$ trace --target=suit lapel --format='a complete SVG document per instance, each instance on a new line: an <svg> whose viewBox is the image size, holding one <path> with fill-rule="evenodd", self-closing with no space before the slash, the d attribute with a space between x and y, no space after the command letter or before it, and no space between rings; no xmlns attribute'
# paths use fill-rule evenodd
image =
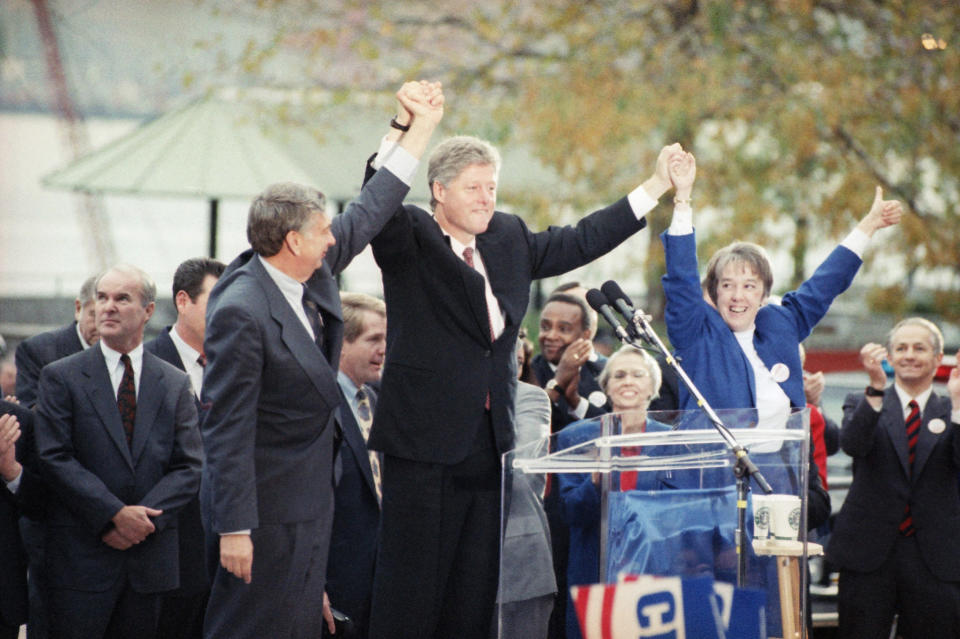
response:
<svg viewBox="0 0 960 639"><path fill-rule="evenodd" d="M87 394L106 431L132 470L134 466L133 461L121 420L113 388L102 351L99 347L87 349L84 355L82 374L85 378L84 386L87 390Z"/></svg>
<svg viewBox="0 0 960 639"><path fill-rule="evenodd" d="M77 323L73 322L62 330L57 337L56 343L57 359L61 359L70 355L84 350L77 332Z"/></svg>
<svg viewBox="0 0 960 639"><path fill-rule="evenodd" d="M940 437L947 432L950 427L950 405L948 400L931 393L923 412L921 426L915 456L913 478L918 477L936 445L940 441ZM937 433L930 430L929 425L933 419L939 419L944 425L944 429Z"/></svg>
<svg viewBox="0 0 960 639"><path fill-rule="evenodd" d="M146 442L155 423L165 388L165 380L163 372L153 355L145 351L143 355L141 375L137 396L137 403L132 444L132 458L135 466L143 450Z"/></svg>
<svg viewBox="0 0 960 639"><path fill-rule="evenodd" d="M250 260L251 272L260 280L267 299L270 314L280 327L282 340L293 357L305 372L321 396L328 405L335 406L338 402L336 380L326 358L293 310L288 302L258 260Z"/></svg>
<svg viewBox="0 0 960 639"><path fill-rule="evenodd" d="M910 470L906 432L905 420L903 416L903 408L900 403L898 395L891 385L885 394L881 414L882 427L886 430L894 448L905 476L910 478Z"/></svg>
<svg viewBox="0 0 960 639"><path fill-rule="evenodd" d="M477 248L484 260L484 264L491 286L492 290L505 317L505 326L517 325L522 321L525 308L517 316L511 307L511 292L507 287L514 279L514 274L507 270L510 262L503 253L506 245L501 241L496 241L495 232L488 228L488 230L476 238ZM496 227L498 223L496 213L491 222L491 227Z"/></svg>
<svg viewBox="0 0 960 639"><path fill-rule="evenodd" d="M172 328L168 326L157 336L157 355L162 359L175 366L182 371L186 371L179 352L170 335Z"/></svg>

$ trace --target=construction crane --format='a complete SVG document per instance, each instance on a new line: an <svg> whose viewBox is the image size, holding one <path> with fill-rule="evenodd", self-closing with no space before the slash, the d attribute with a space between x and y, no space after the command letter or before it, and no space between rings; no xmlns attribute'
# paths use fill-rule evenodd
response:
<svg viewBox="0 0 960 639"><path fill-rule="evenodd" d="M76 108L70 93L49 9L46 0L32 0L40 33L43 41L47 68L54 95L54 107L59 117L61 132L72 159L76 159L91 151L90 139L84 118ZM101 197L90 193L80 193L76 202L76 210L90 261L97 271L103 270L116 261L116 252L105 207Z"/></svg>

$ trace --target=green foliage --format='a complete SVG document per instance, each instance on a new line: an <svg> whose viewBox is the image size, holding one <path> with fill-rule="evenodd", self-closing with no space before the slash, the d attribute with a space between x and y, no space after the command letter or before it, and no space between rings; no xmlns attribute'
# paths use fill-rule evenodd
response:
<svg viewBox="0 0 960 639"><path fill-rule="evenodd" d="M649 175L660 146L677 139L698 156L698 180L694 192L702 257L735 238L750 239L794 260L792 285L809 274L807 253L840 239L869 208L875 184L906 204L907 218L899 229L878 232L878 271L941 269L937 307L960 318L960 183L960 5L954 2L894 0L507 0L390 3L382 0L246 0L217 5L221 11L244 12L268 25L261 40L246 47L237 59L224 60L221 71L253 84L302 84L329 89L391 91L406 77L441 78L448 98L448 123L459 129L486 130L498 144L525 143L575 187L568 203L576 210L620 197ZM530 194L523 213L534 227L565 220L550 194ZM650 288L658 291L659 251L653 250L645 267ZM655 234L666 225L670 211L658 210L651 217ZM882 290L869 299L879 308L890 307L891 297ZM910 298L916 277L902 282L901 299ZM945 45L924 49L924 32Z"/></svg>

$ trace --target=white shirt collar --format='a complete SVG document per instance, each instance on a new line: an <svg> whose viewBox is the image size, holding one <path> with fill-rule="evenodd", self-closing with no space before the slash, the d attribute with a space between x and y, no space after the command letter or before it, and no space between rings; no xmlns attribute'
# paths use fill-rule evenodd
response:
<svg viewBox="0 0 960 639"><path fill-rule="evenodd" d="M101 339L99 342L105 361L108 373L110 377L115 396L121 382L124 371L124 367L120 360L122 354L111 348ZM127 353L130 359L134 373L134 387L138 395L142 367L142 362L144 350L142 341L135 348Z"/></svg>
<svg viewBox="0 0 960 639"><path fill-rule="evenodd" d="M204 369L198 362L201 353L189 345L184 340L179 334L175 325L169 330L169 335L177 351L185 370L190 378L193 389L196 396L201 397L203 373Z"/></svg>
<svg viewBox="0 0 960 639"><path fill-rule="evenodd" d="M196 363L201 353L189 345L179 334L175 325L170 328L169 334L181 357L184 363Z"/></svg>
<svg viewBox="0 0 960 639"><path fill-rule="evenodd" d="M304 289L303 284L271 264L258 254L257 256L267 273L286 297L294 296L298 301L302 299Z"/></svg>
<svg viewBox="0 0 960 639"><path fill-rule="evenodd" d="M467 248L472 248L476 254L476 239L474 236L470 243L464 244L459 241L445 230L441 226L441 230L444 235L449 238L451 248L456 254L462 258L464 250Z"/></svg>
<svg viewBox="0 0 960 639"><path fill-rule="evenodd" d="M87 343L81 331L79 326L79 322L75 322L75 329L77 333L80 342L83 350L88 349L91 345Z"/></svg>
<svg viewBox="0 0 960 639"><path fill-rule="evenodd" d="M932 385L928 386L925 390L916 396L912 396L908 392L895 382L894 387L899 399L904 412L904 417L910 413L908 405L911 400L916 400L921 414L924 412L925 406L931 395L933 389Z"/></svg>

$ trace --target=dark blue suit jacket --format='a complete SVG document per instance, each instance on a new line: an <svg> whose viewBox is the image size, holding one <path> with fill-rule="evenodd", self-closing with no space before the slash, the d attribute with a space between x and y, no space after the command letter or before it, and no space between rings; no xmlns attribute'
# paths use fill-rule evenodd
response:
<svg viewBox="0 0 960 639"><path fill-rule="evenodd" d="M349 404L345 396L336 413L344 436L335 463L335 509L327 572L327 590L332 606L353 618L363 632L367 628L369 616L380 519L380 505L377 497L366 444ZM371 407L375 407L377 395L369 386L365 386L370 396Z"/></svg>
<svg viewBox="0 0 960 639"><path fill-rule="evenodd" d="M420 462L454 464L466 458L482 427L491 422L500 453L514 448L514 404L517 381L516 343L519 329L528 307L531 280L563 274L606 254L646 225L646 218L638 219L625 198L582 219L574 226L554 227L534 234L518 216L495 211L486 231L475 238L494 294L505 317L505 329L495 341L491 340L483 277L453 252L433 216L416 206L402 206L370 245L382 273L388 320L386 361L370 446L389 455ZM489 423L484 408L489 393Z"/></svg>
<svg viewBox="0 0 960 639"><path fill-rule="evenodd" d="M60 328L39 334L27 339L18 346L15 355L15 361L17 369L16 395L20 404L28 408L33 408L38 400L37 391L41 370L45 365L83 350L77 331L76 321Z"/></svg>
<svg viewBox="0 0 960 639"><path fill-rule="evenodd" d="M41 467L58 498L48 509L47 568L51 586L86 591L104 591L124 577L137 592L155 593L178 587L177 511L196 495L200 480L201 448L195 405L187 376L152 354L144 351L132 445L128 447L102 350L95 347L48 365L41 374L36 437ZM111 518L125 505L143 505L164 511L153 520L157 530L141 543L123 552L107 546L100 537L112 527Z"/></svg>
<svg viewBox="0 0 960 639"><path fill-rule="evenodd" d="M27 621L28 606L27 601L27 558L21 542L18 523L20 510L17 498L0 479L0 567L0 624L8 626L18 626ZM20 423L21 437L17 444L17 456L22 464L21 453L24 434L33 428L33 414L25 408L4 400L0 400L0 415L14 414ZM22 493L30 482L24 469L18 493Z"/></svg>
<svg viewBox="0 0 960 639"><path fill-rule="evenodd" d="M887 559L895 544L906 505L910 505L920 554L930 571L943 581L960 581L960 557L955 542L960 538L960 498L956 479L960 466L960 424L951 423L951 400L932 393L923 412L913 471L909 473L908 448L903 411L897 394L892 386L887 388L880 413L875 411L860 393L848 395L844 404L844 417L841 429L841 446L854 460L853 482L836 521L826 550L828 559L842 568L863 572L875 571ZM929 426L938 419L934 429Z"/></svg>
<svg viewBox="0 0 960 639"><path fill-rule="evenodd" d="M598 355L596 361L588 361L581 367L578 388L579 395L588 401L588 407L584 418L592 418L611 411L609 401L605 400L603 406L598 406L588 400L596 392L602 392L598 380L601 373L606 364L607 358ZM551 402L551 420L552 432L556 432L567 425L580 419L572 413L565 396L561 395L557 402ZM538 354L531 361L531 366L541 387L556 375L543 355Z"/></svg>
<svg viewBox="0 0 960 639"><path fill-rule="evenodd" d="M230 264L211 292L208 303L204 354L207 358L202 395L208 410L202 426L206 458L203 493L205 517L215 534L257 528L263 523L293 523L329 517L333 507L333 416L341 398L336 378L343 328L339 292L335 275L342 271L379 231L409 190L407 186L387 170L380 172L342 214L332 220L332 231L336 239L322 265L307 282L307 293L319 307L323 317L325 354L321 351L254 253L248 250Z"/></svg>
<svg viewBox="0 0 960 639"><path fill-rule="evenodd" d="M185 595L203 592L209 588L210 582L205 550L206 544L198 493L180 512L178 524L179 539L180 586L177 594ZM185 369L179 353L169 334L170 326L164 328L156 338L144 344L144 349L181 370ZM195 403L201 424L204 415L199 398L194 395Z"/></svg>

